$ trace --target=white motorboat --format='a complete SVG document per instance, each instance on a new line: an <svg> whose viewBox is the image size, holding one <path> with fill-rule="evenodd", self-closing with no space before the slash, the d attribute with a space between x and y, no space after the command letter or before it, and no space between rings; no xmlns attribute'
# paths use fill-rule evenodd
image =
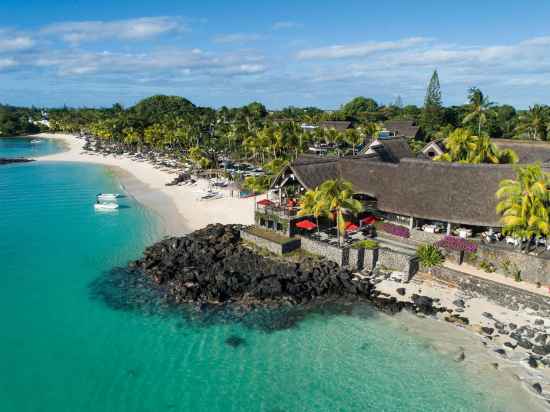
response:
<svg viewBox="0 0 550 412"><path fill-rule="evenodd" d="M38 139L34 139L30 141L31 144L35 144L42 143L42 140Z"/></svg>
<svg viewBox="0 0 550 412"><path fill-rule="evenodd" d="M117 197L118 198L122 196L120 194L104 193L100 193L96 195L97 200L100 201L116 201Z"/></svg>
<svg viewBox="0 0 550 412"><path fill-rule="evenodd" d="M94 205L95 210L106 211L113 211L118 209L119 207L120 206L116 203L103 202L99 202L95 204Z"/></svg>

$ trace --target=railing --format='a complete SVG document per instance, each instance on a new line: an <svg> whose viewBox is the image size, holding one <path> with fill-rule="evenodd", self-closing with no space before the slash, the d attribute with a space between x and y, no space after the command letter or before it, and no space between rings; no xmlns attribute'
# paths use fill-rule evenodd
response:
<svg viewBox="0 0 550 412"><path fill-rule="evenodd" d="M260 206L256 205L256 211L263 213L267 215L272 214L287 218L295 217L298 215L299 207L289 207L274 205L264 206Z"/></svg>

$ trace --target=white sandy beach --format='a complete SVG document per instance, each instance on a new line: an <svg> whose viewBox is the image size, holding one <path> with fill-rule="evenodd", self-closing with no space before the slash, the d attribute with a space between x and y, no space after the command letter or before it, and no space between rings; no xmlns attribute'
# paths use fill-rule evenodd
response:
<svg viewBox="0 0 550 412"><path fill-rule="evenodd" d="M132 185L125 185L130 194L141 203L155 211L167 220L166 225L170 234L181 234L201 228L211 223L234 224L252 224L254 212L254 198L240 199L230 197L229 191L225 191L225 196L221 199L202 201L197 200L197 192L207 187L207 181L201 181L196 187L164 186L177 176L156 168L148 162L139 162L124 156L106 156L94 153L87 153L83 151L85 141L68 134L56 134L42 133L34 137L60 139L66 144L67 150L63 152L38 158L39 161L74 162L82 162L100 164L119 169L131 175L144 184L149 190L132 190ZM170 213L170 209L175 209L176 213ZM173 205L166 205L167 201Z"/></svg>

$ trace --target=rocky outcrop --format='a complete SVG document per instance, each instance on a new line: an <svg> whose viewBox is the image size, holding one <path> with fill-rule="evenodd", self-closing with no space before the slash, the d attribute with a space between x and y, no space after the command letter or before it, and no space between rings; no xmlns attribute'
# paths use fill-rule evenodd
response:
<svg viewBox="0 0 550 412"><path fill-rule="evenodd" d="M0 165L5 165L15 163L25 163L35 161L31 159L21 158L0 158Z"/></svg>
<svg viewBox="0 0 550 412"><path fill-rule="evenodd" d="M351 272L330 261L306 258L298 262L291 262L262 255L240 243L240 225L217 225L208 226L185 237L175 237L164 240L146 249L142 258L130 264L131 268L140 269L158 284L163 286L176 302L207 302L211 303L236 302L273 302L306 303L318 297L330 297L351 295L366 298L370 297L371 285L367 282L354 281Z"/></svg>

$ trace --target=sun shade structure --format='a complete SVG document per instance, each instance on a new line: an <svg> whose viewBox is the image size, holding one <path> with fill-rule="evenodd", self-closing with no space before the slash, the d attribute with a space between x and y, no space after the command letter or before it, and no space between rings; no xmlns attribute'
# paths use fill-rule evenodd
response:
<svg viewBox="0 0 550 412"><path fill-rule="evenodd" d="M346 232L350 232L355 231L358 229L358 226L350 222L349 221L346 225L346 229L345 227Z"/></svg>
<svg viewBox="0 0 550 412"><path fill-rule="evenodd" d="M303 220L297 223L296 222L296 227L301 229L310 230L311 230L317 227L318 226L314 223L308 220Z"/></svg>
<svg viewBox="0 0 550 412"><path fill-rule="evenodd" d="M269 206L273 204L273 202L267 199L264 199L257 202L257 204L261 206Z"/></svg>
<svg viewBox="0 0 550 412"><path fill-rule="evenodd" d="M373 224L378 220L373 216L368 216L362 219L361 218L361 223L365 225L369 225Z"/></svg>

